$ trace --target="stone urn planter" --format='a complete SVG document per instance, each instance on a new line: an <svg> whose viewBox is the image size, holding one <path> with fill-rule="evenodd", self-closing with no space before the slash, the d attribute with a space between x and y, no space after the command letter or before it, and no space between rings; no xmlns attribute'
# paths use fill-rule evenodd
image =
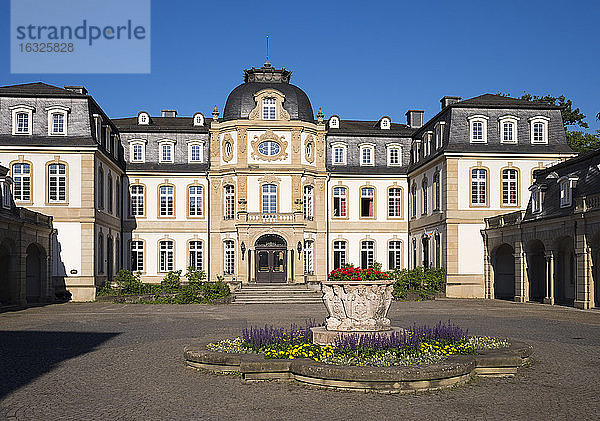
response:
<svg viewBox="0 0 600 421"><path fill-rule="evenodd" d="M389 279L374 280L357 281L349 280L329 280L322 283L323 300L328 313L326 321L326 329L330 331L355 332L377 332L390 330L390 320L386 317L391 304L394 281Z"/></svg>

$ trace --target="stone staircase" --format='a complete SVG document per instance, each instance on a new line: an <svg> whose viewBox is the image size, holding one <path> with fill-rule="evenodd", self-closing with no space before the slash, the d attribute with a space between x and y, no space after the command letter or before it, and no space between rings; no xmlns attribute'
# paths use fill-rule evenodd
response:
<svg viewBox="0 0 600 421"><path fill-rule="evenodd" d="M254 284L250 285L244 285L238 290L234 292L234 304L322 304L322 293L319 291L314 291L310 289L305 285L269 284Z"/></svg>

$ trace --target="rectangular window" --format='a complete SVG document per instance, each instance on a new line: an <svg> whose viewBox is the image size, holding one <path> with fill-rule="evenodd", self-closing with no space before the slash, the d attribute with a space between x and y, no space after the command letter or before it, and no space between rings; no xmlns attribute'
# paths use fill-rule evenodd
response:
<svg viewBox="0 0 600 421"><path fill-rule="evenodd" d="M29 113L20 112L16 114L16 118L17 122L16 127L16 133L22 134L26 134L29 133Z"/></svg>
<svg viewBox="0 0 600 421"><path fill-rule="evenodd" d="M172 145L164 144L163 144L161 149L162 151L162 161L165 162L172 162Z"/></svg>
<svg viewBox="0 0 600 421"><path fill-rule="evenodd" d="M134 144L133 147L133 156L132 161L137 162L142 162L143 160L143 146L140 144Z"/></svg>
<svg viewBox="0 0 600 421"><path fill-rule="evenodd" d="M363 148L362 149L361 160L361 164L364 165L372 165L373 163L373 149L369 147L365 147Z"/></svg>
<svg viewBox="0 0 600 421"><path fill-rule="evenodd" d="M304 186L304 193L303 208L304 218L307 220L313 220L313 186Z"/></svg>
<svg viewBox="0 0 600 421"><path fill-rule="evenodd" d="M514 138L514 124L511 122L506 122L504 123L503 124L503 142L513 142Z"/></svg>
<svg viewBox="0 0 600 421"><path fill-rule="evenodd" d="M473 169L471 172L471 204L478 206L485 206L487 202L487 171L484 169Z"/></svg>
<svg viewBox="0 0 600 421"><path fill-rule="evenodd" d="M514 169L506 169L502 171L502 201L503 205L508 206L517 206L518 202L518 171Z"/></svg>
<svg viewBox="0 0 600 421"><path fill-rule="evenodd" d="M120 177L117 177L115 183L115 212L117 216L120 216L120 208L121 198L120 189L121 181Z"/></svg>
<svg viewBox="0 0 600 421"><path fill-rule="evenodd" d="M201 150L200 145L192 145L191 148L191 158L190 160L194 162L199 162L201 159Z"/></svg>
<svg viewBox="0 0 600 421"><path fill-rule="evenodd" d="M394 147L388 149L388 165L391 166L401 165L400 158L400 149L396 147Z"/></svg>
<svg viewBox="0 0 600 421"><path fill-rule="evenodd" d="M101 234L100 233L98 240L98 273L104 273L104 257L103 238Z"/></svg>
<svg viewBox="0 0 600 421"><path fill-rule="evenodd" d="M277 187L272 184L264 184L262 187L262 213L277 213Z"/></svg>
<svg viewBox="0 0 600 421"><path fill-rule="evenodd" d="M113 202L113 181L111 175L109 174L107 181L108 196L107 199L107 211L112 214Z"/></svg>
<svg viewBox="0 0 600 421"><path fill-rule="evenodd" d="M417 188L415 184L413 184L413 186L411 190L411 209L412 217L416 217L417 215Z"/></svg>
<svg viewBox="0 0 600 421"><path fill-rule="evenodd" d="M276 118L276 102L275 98L266 98L264 99L263 100L263 120L275 120Z"/></svg>
<svg viewBox="0 0 600 421"><path fill-rule="evenodd" d="M334 269L337 269L341 267L346 264L346 241L334 241L333 245L334 261Z"/></svg>
<svg viewBox="0 0 600 421"><path fill-rule="evenodd" d="M160 216L174 216L174 186L160 186L159 188L160 194L159 192L160 200Z"/></svg>
<svg viewBox="0 0 600 421"><path fill-rule="evenodd" d="M402 190L399 188L390 188L388 191L388 217L402 217Z"/></svg>
<svg viewBox="0 0 600 421"><path fill-rule="evenodd" d="M159 268L160 272L170 272L174 270L174 242L170 240L159 241Z"/></svg>
<svg viewBox="0 0 600 421"><path fill-rule="evenodd" d="M224 242L224 274L229 275L233 275L235 268L235 256L234 241L228 240Z"/></svg>
<svg viewBox="0 0 600 421"><path fill-rule="evenodd" d="M422 196L421 194L422 200L422 213L423 215L427 214L428 208L428 184L427 179L424 179L422 185Z"/></svg>
<svg viewBox="0 0 600 421"><path fill-rule="evenodd" d="M361 188L360 209L360 217L374 217L374 188L368 187Z"/></svg>
<svg viewBox="0 0 600 421"><path fill-rule="evenodd" d="M55 134L63 134L65 133L64 126L64 114L60 113L53 113L52 116L52 133Z"/></svg>
<svg viewBox="0 0 600 421"><path fill-rule="evenodd" d="M402 269L402 241L390 241L388 244L388 266L389 270L393 270L397 269L398 270Z"/></svg>
<svg viewBox="0 0 600 421"><path fill-rule="evenodd" d="M203 260L202 241L189 241L189 266L199 270L203 270Z"/></svg>
<svg viewBox="0 0 600 421"><path fill-rule="evenodd" d="M189 197L189 216L203 216L203 186L190 186L188 191Z"/></svg>
<svg viewBox="0 0 600 421"><path fill-rule="evenodd" d="M225 186L224 192L225 196L225 202L224 219L234 219L235 215L235 205L234 200L235 202L234 186L230 185Z"/></svg>
<svg viewBox="0 0 600 421"><path fill-rule="evenodd" d="M313 249L314 241L309 240L305 240L304 243L304 273L312 275L314 273L313 268Z"/></svg>
<svg viewBox="0 0 600 421"><path fill-rule="evenodd" d="M344 164L345 162L345 148L341 147L334 147L333 150L333 155L334 159L333 163L336 164Z"/></svg>
<svg viewBox="0 0 600 421"><path fill-rule="evenodd" d="M361 244L361 268L364 269L372 267L374 263L374 241L362 241Z"/></svg>
<svg viewBox="0 0 600 421"><path fill-rule="evenodd" d="M99 210L104 208L104 174L102 168L100 168L98 174L98 206Z"/></svg>
<svg viewBox="0 0 600 421"><path fill-rule="evenodd" d="M14 183L13 185L14 199L16 201L31 201L31 168L30 164L24 163L20 163L18 164L14 164L12 168L12 175Z"/></svg>
<svg viewBox="0 0 600 421"><path fill-rule="evenodd" d="M537 122L533 124L533 143L544 143L544 124L540 122Z"/></svg>
<svg viewBox="0 0 600 421"><path fill-rule="evenodd" d="M342 187L335 187L333 190L333 217L347 217L347 193L346 188Z"/></svg>
<svg viewBox="0 0 600 421"><path fill-rule="evenodd" d="M131 241L131 272L142 272L144 267L144 245L142 241Z"/></svg>
<svg viewBox="0 0 600 421"><path fill-rule="evenodd" d="M144 216L144 186L140 185L132 185L130 189L130 202L131 206L130 210L131 216Z"/></svg>
<svg viewBox="0 0 600 421"><path fill-rule="evenodd" d="M440 208L441 191L440 188L440 176L439 172L434 174L433 185L434 190L434 194L433 199L434 197L433 210L437 212Z"/></svg>
<svg viewBox="0 0 600 421"><path fill-rule="evenodd" d="M483 135L483 122L475 121L476 122L472 122L472 126L471 139L473 141L482 141L484 140Z"/></svg>
<svg viewBox="0 0 600 421"><path fill-rule="evenodd" d="M539 188L535 188L532 193L532 213L536 213L541 211L541 191Z"/></svg>
<svg viewBox="0 0 600 421"><path fill-rule="evenodd" d="M50 164L48 167L48 199L50 203L65 202L66 200L66 165L62 164Z"/></svg>
<svg viewBox="0 0 600 421"><path fill-rule="evenodd" d="M560 182L560 203L561 207L571 206L571 187L570 182L567 180L565 181Z"/></svg>

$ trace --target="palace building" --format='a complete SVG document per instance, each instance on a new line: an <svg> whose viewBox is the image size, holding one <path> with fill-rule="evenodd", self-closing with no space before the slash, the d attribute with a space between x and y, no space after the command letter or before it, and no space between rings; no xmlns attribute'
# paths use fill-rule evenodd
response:
<svg viewBox="0 0 600 421"><path fill-rule="evenodd" d="M332 112L327 118L319 107L316 115L306 92L291 83L291 71L266 65L245 70L243 82L230 93L221 114L216 105L210 115L198 112L188 117L178 116L176 110L163 110L160 117L141 111L131 118L111 119L82 86L56 87L40 83L0 87L0 163L9 168L15 204L52 217L54 230L47 271L55 288L63 284L75 300L94 300L96 289L123 268L139 272L144 282L160 282L167 272L194 266L204 270L211 281L220 277L235 286L251 283L287 283L317 285L333 269L347 262L364 267L380 262L384 268L446 267L448 297L489 297L482 231L486 219L508 212L526 209L535 171L575 156L567 144L559 107L487 94L466 100L449 96L442 97L440 112L426 122L421 110L408 110L406 123L395 123L387 116L376 116L370 121L351 120Z"/></svg>

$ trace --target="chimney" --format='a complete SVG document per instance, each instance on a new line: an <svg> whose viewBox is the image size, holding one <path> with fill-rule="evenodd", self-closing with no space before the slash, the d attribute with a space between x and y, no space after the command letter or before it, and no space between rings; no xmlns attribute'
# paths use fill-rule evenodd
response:
<svg viewBox="0 0 600 421"><path fill-rule="evenodd" d="M64 89L67 90L80 94L85 95L87 95L88 92L85 87L81 86L64 86Z"/></svg>
<svg viewBox="0 0 600 421"><path fill-rule="evenodd" d="M412 128L419 128L423 126L423 117L424 111L422 110L408 110L406 113L407 121L407 125Z"/></svg>
<svg viewBox="0 0 600 421"><path fill-rule="evenodd" d="M162 117L176 117L177 115L177 111L175 110L161 110L162 114Z"/></svg>
<svg viewBox="0 0 600 421"><path fill-rule="evenodd" d="M457 96L445 96L440 100L441 104L441 108L443 109L449 105L459 102L462 98Z"/></svg>

